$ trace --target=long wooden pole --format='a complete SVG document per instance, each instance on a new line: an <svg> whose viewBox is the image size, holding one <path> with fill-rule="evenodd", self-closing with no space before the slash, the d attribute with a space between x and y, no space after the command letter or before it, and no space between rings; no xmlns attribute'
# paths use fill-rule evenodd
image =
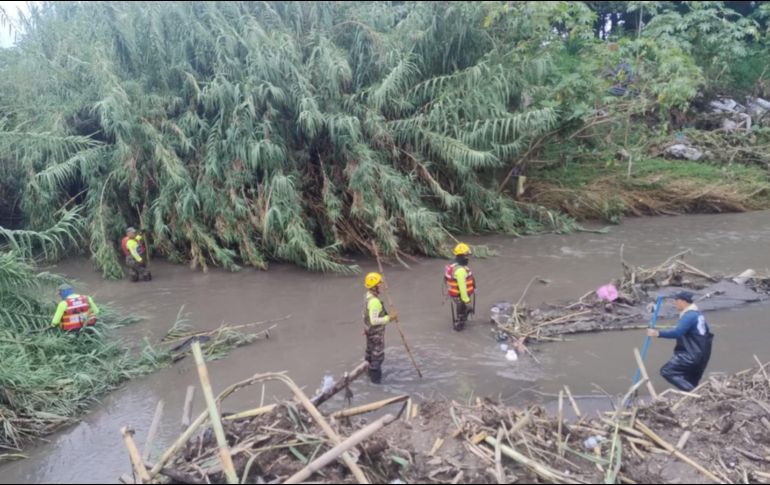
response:
<svg viewBox="0 0 770 485"><path fill-rule="evenodd" d="M299 483L304 481L323 468L337 459L344 453L356 446L370 437L385 426L395 421L396 417L391 414L387 414L374 422L359 430L349 437L321 456L285 481L284 483L291 484Z"/></svg>
<svg viewBox="0 0 770 485"><path fill-rule="evenodd" d="M655 329L658 317L664 298L665 297L659 296L657 299L654 311L651 320L649 328ZM641 354L641 358L642 362L646 359L647 354L651 341L651 337L647 336L644 343ZM641 369L642 368L638 367L634 377L633 384L636 384L641 378Z"/></svg>
<svg viewBox="0 0 770 485"><path fill-rule="evenodd" d="M148 483L152 480L146 469L140 453L132 437L134 431L126 427L122 427L121 433L129 454L130 460L134 469L138 483Z"/></svg>
<svg viewBox="0 0 770 485"><path fill-rule="evenodd" d="M678 450L672 445L664 440L643 423L637 420L636 425L637 429L649 437L654 442L658 445L695 469L711 480L716 483L721 483L722 481L712 473L701 465L691 459Z"/></svg>
<svg viewBox="0 0 770 485"><path fill-rule="evenodd" d="M160 426L160 422L163 414L164 405L164 401L160 400L157 405L154 417L150 427L147 440L144 447L143 458L145 462L149 461L152 450L152 445L157 433Z"/></svg>
<svg viewBox="0 0 770 485"><path fill-rule="evenodd" d="M372 245L380 273L383 277L383 284L386 296L388 300L389 307L395 311L395 307L386 281L384 277L384 272L380 257L375 243ZM404 346L419 377L422 378L423 376L421 371L407 342L398 320L396 320L396 326Z"/></svg>
<svg viewBox="0 0 770 485"><path fill-rule="evenodd" d="M227 480L228 484L239 484L238 478L234 468L230 451L217 407L216 402L211 386L208 371L201 350L200 343L196 341L191 345L197 366L203 392L208 409L209 416L219 448L220 456Z"/></svg>
<svg viewBox="0 0 770 485"><path fill-rule="evenodd" d="M653 400L657 400L658 396L650 379L644 363L641 357L639 350L635 347L634 352L635 358L641 372L642 377L647 380L647 387L650 393Z"/></svg>
<svg viewBox="0 0 770 485"><path fill-rule="evenodd" d="M331 414L331 417L336 419L355 416L379 410L386 406L405 401L409 398L409 395L402 395L364 405L337 411Z"/></svg>

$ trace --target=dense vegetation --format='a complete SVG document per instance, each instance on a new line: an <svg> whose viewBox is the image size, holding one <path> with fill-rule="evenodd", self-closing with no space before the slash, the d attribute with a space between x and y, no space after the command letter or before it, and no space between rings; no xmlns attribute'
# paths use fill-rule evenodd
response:
<svg viewBox="0 0 770 485"><path fill-rule="evenodd" d="M450 233L492 232L513 233L570 226L570 219L511 193L520 172L537 182L540 171L621 165L628 178L644 167L656 142L692 125L692 108L720 93L766 95L768 90L768 4L761 2L41 2L22 23L18 46L0 52L0 226L41 230L53 227L63 216L84 227L83 238L95 262L107 277L122 275L117 242L127 224L140 226L150 234L154 251L172 260L201 265L266 267L269 261L287 261L318 271L346 271L344 252L370 252L375 243L383 254L396 255L400 251L433 255L445 254ZM608 89L621 86L631 95L613 96Z"/></svg>

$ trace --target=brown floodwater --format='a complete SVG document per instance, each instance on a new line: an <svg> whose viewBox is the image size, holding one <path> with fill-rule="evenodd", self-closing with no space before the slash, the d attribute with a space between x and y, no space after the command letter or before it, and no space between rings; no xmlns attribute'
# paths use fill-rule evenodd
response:
<svg viewBox="0 0 770 485"><path fill-rule="evenodd" d="M643 331L615 332L568 337L568 341L532 347L540 365L525 355L516 362L507 361L488 324L489 307L497 301L517 301L532 278L538 276L549 284L534 283L525 297L530 305L574 299L620 275L620 247L624 246L625 259L633 264L653 265L686 248L694 250L688 261L703 270L735 275L748 268L770 274L770 211L745 214L630 219L607 234L584 233L513 238L497 236L468 238L470 243L487 245L500 255L471 262L479 284L477 316L463 333L451 331L450 312L441 292L444 261L424 258L409 269L389 265L385 271L406 334L425 376L420 380L410 365L395 329L388 330L383 385L375 386L362 379L353 385L353 405L405 392L419 399L444 398L466 401L480 395L501 398L512 404L550 401L565 383L590 409L608 406L601 390L617 396L628 388L635 368L631 349L643 345ZM267 273L248 269L235 273L213 270L206 273L162 262L154 262L152 283L104 282L86 259L73 259L52 268L81 282L77 289L94 296L97 301L147 318L123 330L120 337L130 342L158 341L174 323L180 311L195 329L213 329L222 323L239 324L291 316L272 331L272 338L234 351L228 358L209 364L216 393L233 382L261 372L285 371L310 394L320 386L323 375L338 375L362 359L363 349L361 314L364 296L361 278L309 273L287 265L273 265ZM168 444L177 436L187 385L198 385L197 374L189 358L172 367L129 383L101 399L79 422L49 437L47 442L26 450L29 459L0 466L0 483L116 483L118 476L131 468L118 430L128 424L137 430L137 442L142 447L158 400L165 401L165 414L156 446ZM709 372L733 372L753 366L753 355L770 361L767 305L761 304L707 314L717 338ZM655 341L647 362L658 390L667 387L656 371L672 353L672 342ZM260 405L261 386L239 392L224 403L223 411L239 411ZM266 400L287 397L282 388L267 386ZM375 270L376 262L361 260L362 272ZM204 409L201 393L196 394L195 413ZM344 406L340 399L325 406Z"/></svg>

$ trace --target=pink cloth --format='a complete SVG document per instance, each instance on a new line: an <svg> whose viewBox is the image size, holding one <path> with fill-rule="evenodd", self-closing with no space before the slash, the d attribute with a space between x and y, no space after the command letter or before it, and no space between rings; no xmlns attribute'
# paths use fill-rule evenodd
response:
<svg viewBox="0 0 770 485"><path fill-rule="evenodd" d="M605 301L612 302L618 299L619 294L617 288L613 284L609 284L599 288L596 293L600 299Z"/></svg>

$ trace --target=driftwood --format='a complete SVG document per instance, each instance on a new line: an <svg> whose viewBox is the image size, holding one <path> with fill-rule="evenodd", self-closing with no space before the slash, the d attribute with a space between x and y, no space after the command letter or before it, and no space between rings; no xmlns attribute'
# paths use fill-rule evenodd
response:
<svg viewBox="0 0 770 485"><path fill-rule="evenodd" d="M387 414L364 428L358 431L295 474L283 483L299 483L307 479L315 473L336 459L341 455L370 437L385 426L396 420L397 416Z"/></svg>
<svg viewBox="0 0 770 485"><path fill-rule="evenodd" d="M123 439L128 451L130 460L136 477L137 483L149 483L151 479L145 467L140 453L133 439L134 430L124 426L121 430L121 432Z"/></svg>
<svg viewBox="0 0 770 485"><path fill-rule="evenodd" d="M311 402L316 406L319 406L330 399L339 392L348 387L348 385L359 377L368 370L368 362L364 361L359 364L351 371L344 374L342 378L337 381L332 387L332 388L311 398Z"/></svg>
<svg viewBox="0 0 770 485"><path fill-rule="evenodd" d="M379 401L365 405L334 412L331 416L333 418L339 418L356 416L358 415L376 411L381 409L389 405L406 401L410 397L407 395L403 395Z"/></svg>
<svg viewBox="0 0 770 485"><path fill-rule="evenodd" d="M202 389L206 402L210 419L218 443L220 458L229 484L238 484L238 478L233 465L229 447L227 442L214 395L211 386L208 372L199 343L194 341L192 348L197 367Z"/></svg>
<svg viewBox="0 0 770 485"><path fill-rule="evenodd" d="M149 460L152 449L152 445L158 430L163 413L164 406L164 402L160 400L157 405L156 409L151 426L149 431L147 440L144 447L143 458L145 462Z"/></svg>
<svg viewBox="0 0 770 485"><path fill-rule="evenodd" d="M404 405L401 412L412 418L408 422L390 414L364 426L349 418L406 400L406 395L327 413L334 419L329 422L287 376L280 374L260 374L230 386L214 401L219 406L222 400L241 389L272 380L284 382L295 395L294 401L276 405L268 412L253 416L254 410L229 416L223 421L239 483L290 482L349 483L353 480L386 483L398 478L413 483L501 482L576 483L633 483L646 480L650 466L668 467L679 461L689 466L682 478L698 480L700 476L719 482L763 481L766 463L761 441L754 442L757 430L764 434L770 425L770 394L765 364L728 377L706 380L693 394L670 390L660 394L655 402L594 417L583 415L576 424L563 421L564 400L578 402L565 385L559 416L549 416L539 407L519 410L480 399L468 406L446 402ZM154 464L145 463L153 473L141 478L178 483L223 483L226 469L217 459L218 445L212 430L203 428L206 417L197 419L184 433L197 429L192 436L183 436ZM648 382L647 375L625 394L629 397ZM462 464L456 461L459 444L468 453ZM721 433L718 447L705 437L709 433ZM128 448L136 475L143 458L136 458ZM725 449L732 450L729 469L720 453ZM675 412L674 405L686 399L689 409ZM438 436L415 436L438 429ZM425 448L411 447L414 442L426 443Z"/></svg>

